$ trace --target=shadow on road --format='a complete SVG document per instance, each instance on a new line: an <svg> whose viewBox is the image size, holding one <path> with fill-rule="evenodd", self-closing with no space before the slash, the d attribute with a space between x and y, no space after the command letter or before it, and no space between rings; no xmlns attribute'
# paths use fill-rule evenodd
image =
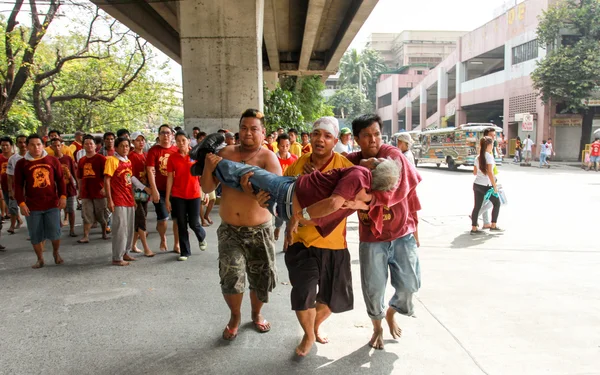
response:
<svg viewBox="0 0 600 375"><path fill-rule="evenodd" d="M479 235L471 235L468 231L461 234L454 238L451 243L451 248L467 248L480 245L493 238L495 236L485 232Z"/></svg>

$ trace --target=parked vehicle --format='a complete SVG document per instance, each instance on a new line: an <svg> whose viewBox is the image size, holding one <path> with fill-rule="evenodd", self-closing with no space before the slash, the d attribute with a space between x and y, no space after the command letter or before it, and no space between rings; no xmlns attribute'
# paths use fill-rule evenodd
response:
<svg viewBox="0 0 600 375"><path fill-rule="evenodd" d="M420 163L435 163L439 168L442 164L446 164L450 170L455 170L460 166L473 166L478 153L479 143L485 129L494 128L498 138L503 129L491 123L469 123L457 127L453 127L424 131L420 133L420 148L419 159ZM496 155L496 164L501 166L502 160L502 155Z"/></svg>

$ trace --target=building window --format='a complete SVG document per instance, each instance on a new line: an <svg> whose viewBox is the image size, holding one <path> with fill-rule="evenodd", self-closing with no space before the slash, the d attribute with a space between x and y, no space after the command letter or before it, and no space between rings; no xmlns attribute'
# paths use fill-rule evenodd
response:
<svg viewBox="0 0 600 375"><path fill-rule="evenodd" d="M389 93L382 96L377 99L377 107L380 108L386 107L391 105L392 103L392 97L391 93Z"/></svg>
<svg viewBox="0 0 600 375"><path fill-rule="evenodd" d="M417 75L423 75L423 71L419 70L417 71Z"/></svg>
<svg viewBox="0 0 600 375"><path fill-rule="evenodd" d="M512 64L514 65L537 58L538 56L538 43L537 39L536 39L512 48Z"/></svg>
<svg viewBox="0 0 600 375"><path fill-rule="evenodd" d="M402 98L408 94L412 89L413 88L399 88L398 91L398 98Z"/></svg>

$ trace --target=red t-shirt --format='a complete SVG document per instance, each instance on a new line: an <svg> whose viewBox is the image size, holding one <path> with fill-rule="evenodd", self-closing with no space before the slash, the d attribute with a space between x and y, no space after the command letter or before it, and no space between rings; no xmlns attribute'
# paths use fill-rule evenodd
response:
<svg viewBox="0 0 600 375"><path fill-rule="evenodd" d="M167 167L167 172L174 172L174 179L171 192L171 196L186 199L193 199L201 197L199 180L197 176L192 176L190 170L191 166L196 163L190 159L189 154L184 157L179 152L171 154L168 160Z"/></svg>
<svg viewBox="0 0 600 375"><path fill-rule="evenodd" d="M308 207L324 199L328 198L333 194L339 195L346 200L353 200L360 191L364 188L368 190L370 189L372 177L369 169L359 166L355 166L348 168L334 169L324 173L317 171L310 174L299 176L296 182L295 191L298 201L302 208ZM345 209L341 209L325 217L311 220L317 225L316 229L323 238L329 234L348 216L352 214L355 210Z"/></svg>
<svg viewBox="0 0 600 375"><path fill-rule="evenodd" d="M128 156L128 157L132 164L132 170L133 176L137 178L140 182L147 186L148 184L146 173L146 162L147 154L142 152L143 153L134 152L136 151L131 151Z"/></svg>
<svg viewBox="0 0 600 375"><path fill-rule="evenodd" d="M421 179L415 167L411 165L398 148L385 144L380 147L377 158L390 158L401 161L402 167L399 182L395 190L391 192L373 192L373 199L370 205L370 211L359 211L359 234L361 242L386 242L394 240L415 232L418 222L417 212L421 209L420 203L416 193L416 187ZM346 156L353 164L359 164L361 159L364 159L360 151L351 153Z"/></svg>
<svg viewBox="0 0 600 375"><path fill-rule="evenodd" d="M75 173L73 160L70 156L64 155L58 159L61 165L63 174L63 179L66 187L67 197L77 196L77 192L76 188L74 184L74 177Z"/></svg>
<svg viewBox="0 0 600 375"><path fill-rule="evenodd" d="M285 174L286 169L296 161L298 160L298 156L290 153L290 157L287 159L282 159L279 154L278 152L277 154L278 160L282 169L282 176L284 172Z"/></svg>
<svg viewBox="0 0 600 375"><path fill-rule="evenodd" d="M7 170L8 162L8 158L4 157L4 155L0 154L0 183L2 191L8 192L8 179Z"/></svg>
<svg viewBox="0 0 600 375"><path fill-rule="evenodd" d="M110 182L110 192L113 202L116 207L135 207L135 203L134 199L131 179L132 175L132 165L131 161L123 161L118 159L117 156L111 156L106 159L104 174L111 177Z"/></svg>
<svg viewBox="0 0 600 375"><path fill-rule="evenodd" d="M166 191L167 177L167 166L168 160L171 154L178 153L177 147L173 145L172 147L165 148L157 144L152 147L148 152L146 162L146 167L155 167L155 181L157 190L162 191Z"/></svg>
<svg viewBox="0 0 600 375"><path fill-rule="evenodd" d="M57 158L48 155L36 160L28 160L24 158L18 161L15 167L15 198L20 206L24 201L30 211L43 211L58 207L58 201L60 196L66 196L66 189L63 178L61 165Z"/></svg>
<svg viewBox="0 0 600 375"><path fill-rule="evenodd" d="M74 155L83 148L82 144L78 143L77 141L73 141L71 145L73 145L75 149L75 152L73 152Z"/></svg>
<svg viewBox="0 0 600 375"><path fill-rule="evenodd" d="M103 193L104 185L104 172L106 157L100 154L96 154L92 157L88 158L85 156L81 158L78 164L77 177L81 180L80 193L81 199L100 199L105 198Z"/></svg>
<svg viewBox="0 0 600 375"><path fill-rule="evenodd" d="M595 142L591 144L591 151L590 155L593 156L600 156L600 142ZM4 172L4 166L3 168L3 174ZM4 187L3 188L4 190Z"/></svg>

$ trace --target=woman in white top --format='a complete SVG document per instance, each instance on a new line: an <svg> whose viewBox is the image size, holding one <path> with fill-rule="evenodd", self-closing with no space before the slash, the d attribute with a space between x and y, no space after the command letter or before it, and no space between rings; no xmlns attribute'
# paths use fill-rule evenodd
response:
<svg viewBox="0 0 600 375"><path fill-rule="evenodd" d="M495 161L492 155L493 149L493 138L485 136L480 141L480 151L477 159L476 172L476 177L473 185L474 195L474 207L471 215L472 225L471 234L480 234L484 232L478 230L478 225L477 221L486 193L492 188L497 195L498 190L493 170L495 165ZM492 194L489 198L493 205L490 231L502 231L496 225L499 214L500 206L500 199Z"/></svg>

